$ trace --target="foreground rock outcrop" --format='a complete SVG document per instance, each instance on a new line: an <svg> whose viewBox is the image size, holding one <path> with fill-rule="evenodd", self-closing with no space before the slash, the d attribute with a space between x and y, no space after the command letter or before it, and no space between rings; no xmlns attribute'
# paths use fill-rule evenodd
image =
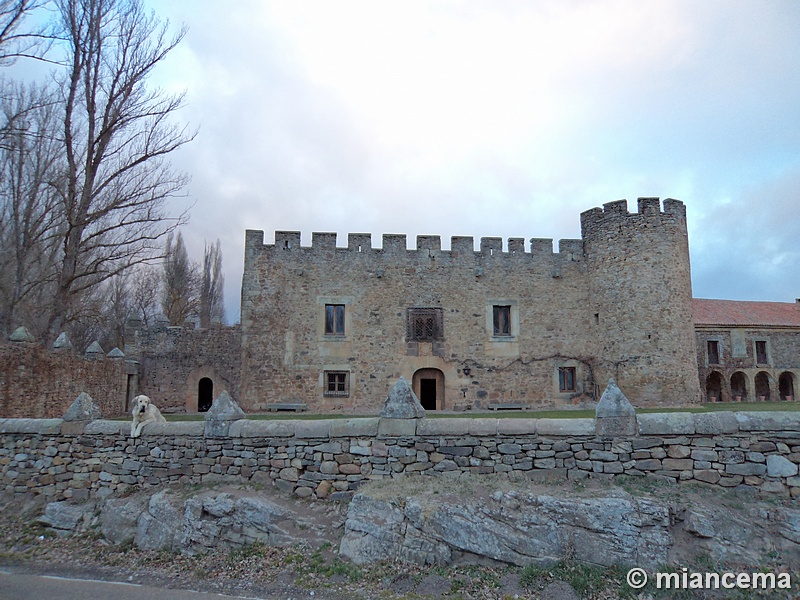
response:
<svg viewBox="0 0 800 600"><path fill-rule="evenodd" d="M273 546L289 546L299 544L319 545L331 539L332 532L340 523L301 507L286 506L269 495L247 493L209 492L185 498L177 494L162 491L149 498L145 509L127 523L121 521L116 515L128 513L133 517L138 511L141 499L111 501L102 512L102 532L110 541L123 542L130 538L139 549L166 549L191 553L202 552L215 547L234 548L257 542Z"/></svg>
<svg viewBox="0 0 800 600"><path fill-rule="evenodd" d="M727 508L711 499L686 498L672 502L654 497L636 497L612 486L587 493L564 493L564 488L547 490L504 489L489 492L480 485L467 490L457 482L432 487L423 483L410 494L394 485L373 486L353 496L339 553L360 565L389 558L417 564L447 565L452 563L493 561L518 565L554 563L566 559L605 566L629 564L651 569L664 565L687 565L704 554L721 563L762 564L767 557L778 555L788 564L800 566L799 509L753 502L746 504L734 496L736 509Z"/></svg>

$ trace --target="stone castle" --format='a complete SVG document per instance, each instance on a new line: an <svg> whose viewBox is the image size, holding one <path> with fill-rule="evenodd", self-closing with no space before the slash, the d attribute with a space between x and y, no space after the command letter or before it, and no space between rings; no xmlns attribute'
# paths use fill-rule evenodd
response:
<svg viewBox="0 0 800 600"><path fill-rule="evenodd" d="M439 236L417 236L416 249L406 249L406 235L384 235L381 248L373 248L370 234L349 234L347 248L337 248L336 234L314 233L311 247L301 247L299 232L275 232L275 245L264 245L262 231L247 231L242 296L242 365L241 396L249 407L259 411L276 402L306 402L316 410L328 411L340 406L374 410L398 376L410 380L425 409L484 408L491 404L561 405L596 397L611 376L642 404L692 403L699 400L685 208L681 201L665 200L663 212L658 198L642 198L636 215L629 213L624 200L582 214L582 240L560 240L557 254L550 239L531 239L527 252L524 239L509 239L505 251L501 238L481 238L478 252L471 237L452 237L450 251L442 250Z"/></svg>
<svg viewBox="0 0 800 600"><path fill-rule="evenodd" d="M123 413L135 393L145 393L167 411L205 411L220 392L226 389L248 412L301 407L316 412L377 413L394 381L405 376L427 410L481 410L499 408L579 406L598 399L609 379L613 377L636 406L685 405L703 401L793 399L800 370L800 304L692 299L685 204L674 199L639 198L637 212L630 212L624 199L581 214L581 240L561 240L555 253L551 239L518 239L482 238L477 252L472 237L452 237L449 250L443 250L439 236L417 236L415 249L408 249L405 235L384 235L381 247L373 247L370 234L349 234L346 247L338 247L335 233L313 233L311 247L301 246L299 232L275 232L275 244L265 244L263 231L246 231L240 325L232 327L143 329L135 319L127 324L125 358L95 360L94 375L84 374L84 389L100 402L106 414ZM40 348L31 359L9 347L0 348L5 380L21 385L23 398L2 398L2 416L59 416L76 396L62 398L35 375L36 368L19 369L24 360L42 360ZM62 355L49 360L80 361L80 357ZM68 364L57 372L79 372Z"/></svg>

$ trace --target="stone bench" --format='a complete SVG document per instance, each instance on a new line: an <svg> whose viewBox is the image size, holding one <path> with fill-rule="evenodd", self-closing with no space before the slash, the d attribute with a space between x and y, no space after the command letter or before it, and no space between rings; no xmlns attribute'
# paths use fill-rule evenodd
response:
<svg viewBox="0 0 800 600"><path fill-rule="evenodd" d="M528 404L518 403L493 403L486 406L490 410L528 410L529 408Z"/></svg>
<svg viewBox="0 0 800 600"><path fill-rule="evenodd" d="M303 403L274 403L276 404L271 404L266 407L269 412L289 411L294 412L303 412L308 410L307 404Z"/></svg>

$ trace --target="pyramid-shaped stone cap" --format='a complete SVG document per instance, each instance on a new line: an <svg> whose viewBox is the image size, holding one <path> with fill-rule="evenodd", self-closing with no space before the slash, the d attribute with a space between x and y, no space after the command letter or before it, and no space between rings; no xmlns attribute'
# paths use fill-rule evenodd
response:
<svg viewBox="0 0 800 600"><path fill-rule="evenodd" d="M239 405L230 395L227 391L223 391L214 401L211 407L205 415L205 421L233 421L247 418L246 415Z"/></svg>
<svg viewBox="0 0 800 600"><path fill-rule="evenodd" d="M394 386L384 404L381 414L381 418L401 419L423 418L425 415L425 411L421 405L410 384L402 375Z"/></svg>
<svg viewBox="0 0 800 600"><path fill-rule="evenodd" d="M636 415L635 409L620 389L612 378L609 382L596 408L596 418L621 417L627 417Z"/></svg>
<svg viewBox="0 0 800 600"><path fill-rule="evenodd" d="M89 354L104 354L104 350L100 345L98 341L93 341L84 353Z"/></svg>
<svg viewBox="0 0 800 600"><path fill-rule="evenodd" d="M21 326L14 331L9 338L10 341L15 342L35 342L36 340L34 336L23 326Z"/></svg>
<svg viewBox="0 0 800 600"><path fill-rule="evenodd" d="M94 401L88 393L82 392L69 407L62 418L65 421L88 421L102 418L102 413L100 408Z"/></svg>
<svg viewBox="0 0 800 600"><path fill-rule="evenodd" d="M68 350L73 348L73 346L66 333L67 332L62 332L58 337L53 344L53 349L66 349Z"/></svg>
<svg viewBox="0 0 800 600"><path fill-rule="evenodd" d="M107 355L108 358L124 358L125 354L117 347L116 347L110 351Z"/></svg>

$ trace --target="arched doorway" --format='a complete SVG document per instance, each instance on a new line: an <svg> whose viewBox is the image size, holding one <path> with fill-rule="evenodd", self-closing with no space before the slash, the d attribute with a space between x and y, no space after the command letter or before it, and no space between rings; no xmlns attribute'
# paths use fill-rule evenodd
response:
<svg viewBox="0 0 800 600"><path fill-rule="evenodd" d="M708 402L717 402L722 401L722 375L718 372L714 371L709 374L706 380L706 396Z"/></svg>
<svg viewBox="0 0 800 600"><path fill-rule="evenodd" d="M438 369L430 368L424 368L416 371L413 376L412 387L422 406L426 410L443 410L445 406L445 399L444 386L445 380L443 372Z"/></svg>
<svg viewBox="0 0 800 600"><path fill-rule="evenodd" d="M790 401L794 400L794 374L790 372L784 372L780 374L778 383L779 389L780 399Z"/></svg>
<svg viewBox="0 0 800 600"><path fill-rule="evenodd" d="M747 388L747 379L745 373L738 371L731 376L730 386L731 385L732 400L737 401L748 401Z"/></svg>
<svg viewBox="0 0 800 600"><path fill-rule="evenodd" d="M755 389L756 399L760 401L770 401L770 381L769 374L762 371L757 374L755 378Z"/></svg>
<svg viewBox="0 0 800 600"><path fill-rule="evenodd" d="M199 380L198 387L198 399L197 408L198 412L207 412L211 407L213 403L213 382L209 377L204 377Z"/></svg>

